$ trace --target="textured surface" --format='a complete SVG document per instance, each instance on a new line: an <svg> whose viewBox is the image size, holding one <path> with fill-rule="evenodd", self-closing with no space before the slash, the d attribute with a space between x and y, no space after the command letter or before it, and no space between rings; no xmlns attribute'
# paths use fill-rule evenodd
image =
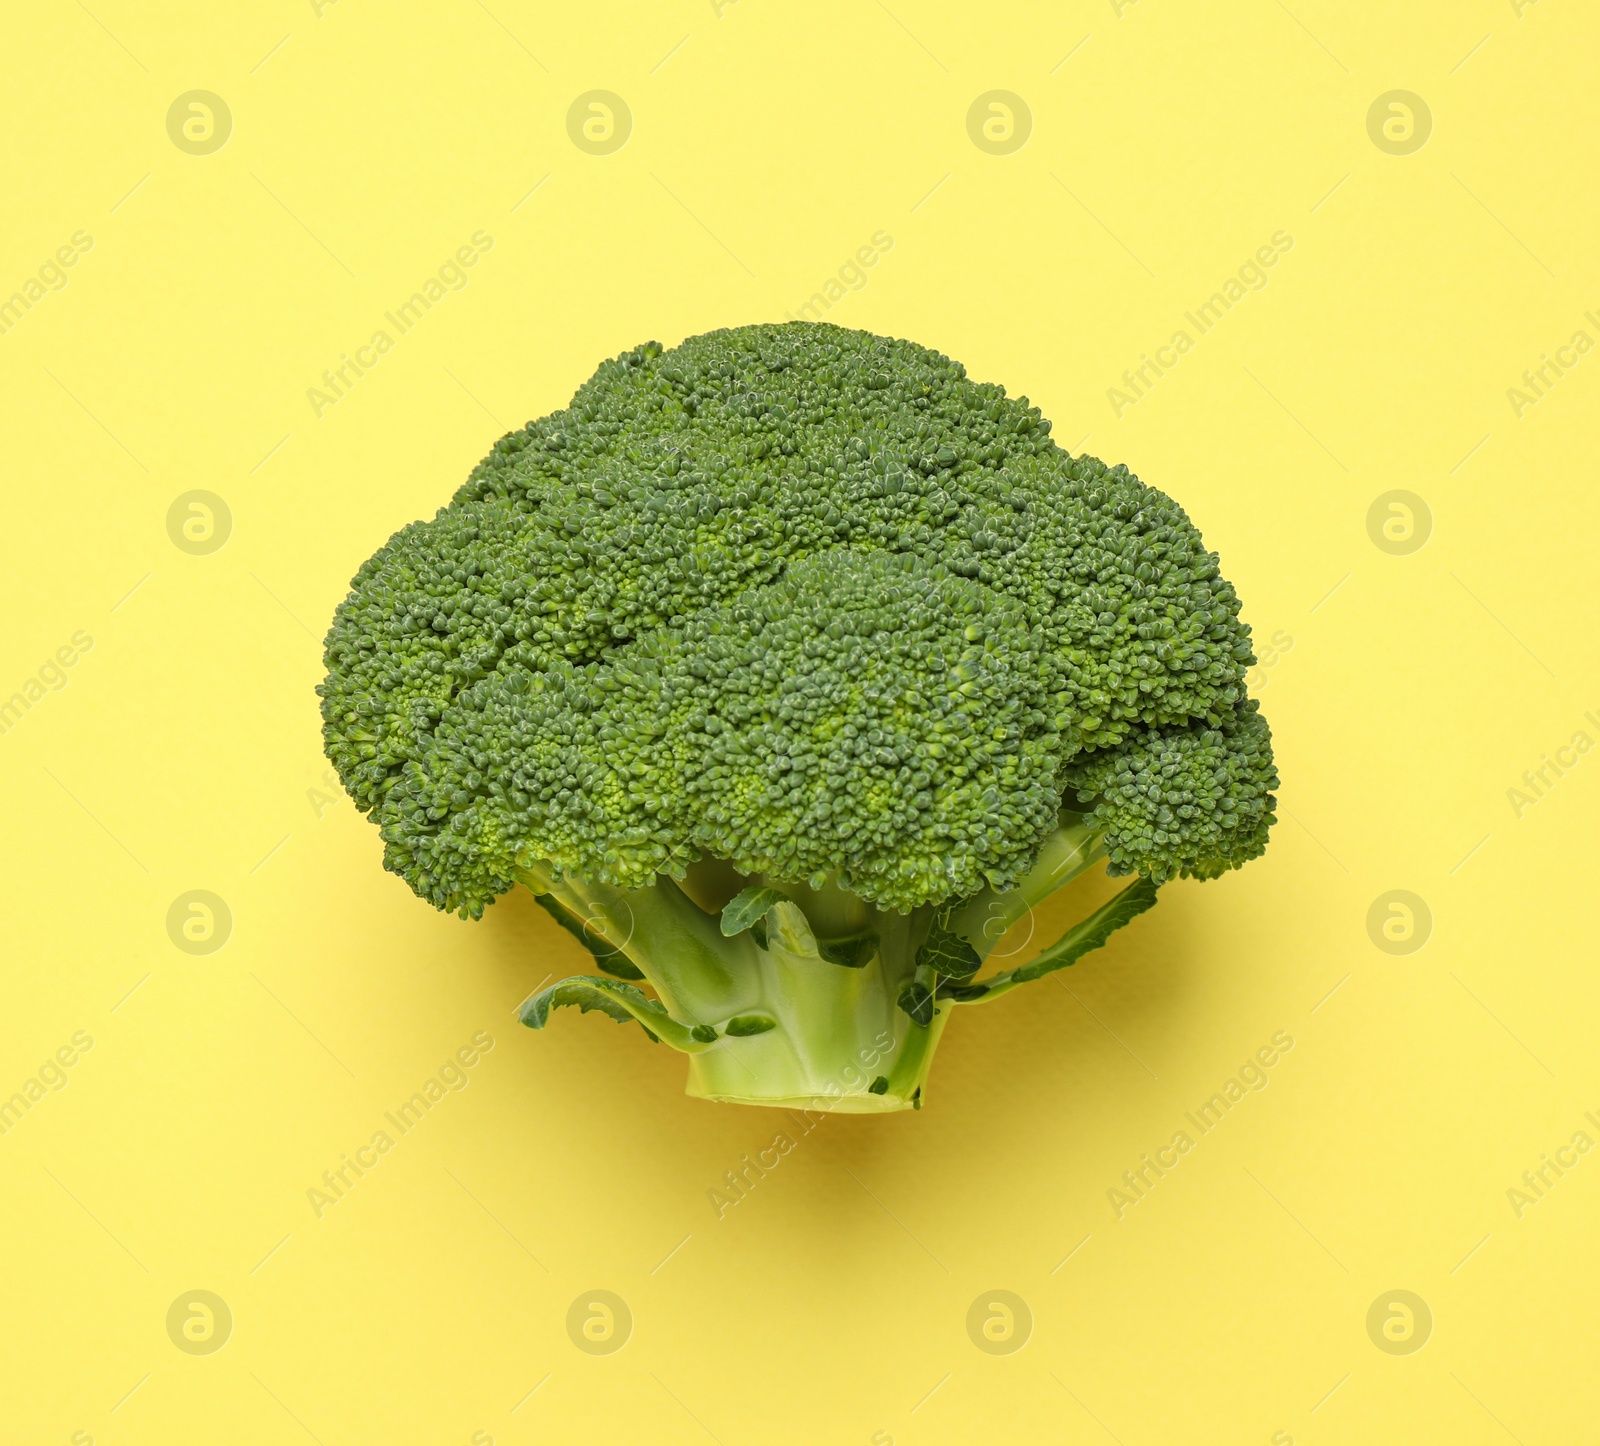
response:
<svg viewBox="0 0 1600 1446"><path fill-rule="evenodd" d="M1121 467L1061 451L1037 409L918 344L809 321L712 332L665 352L653 342L603 364L567 407L500 439L449 508L402 531L363 566L328 635L324 709L328 751L353 797L381 823L388 865L434 904L478 916L527 858L634 888L705 853L794 881L835 870L873 902L900 908L1008 885L1027 869L1062 797L1118 780L1105 816L1116 864L1152 874L1215 873L1259 855L1271 823L1271 742L1242 681L1254 658L1236 594L1180 506ZM918 560L954 582L900 584L871 554Z"/></svg>
<svg viewBox="0 0 1600 1446"><path fill-rule="evenodd" d="M1565 1446L1592 1441L1600 1154L1571 1147L1600 1111L1595 824L1600 800L1600 654L1593 561L1600 523L1599 18L1573 0L1417 6L1326 0L1220 6L1100 0L994 7L915 0L445 4L63 0L5 7L0 302L57 265L0 343L6 522L0 533L0 699L27 702L1 719L0 1104L21 1093L0 1134L0 1442L104 1446L948 1446ZM360 560L446 501L496 437L566 406L603 356L800 311L844 326L919 340L1040 407L1063 450L1119 461L1180 500L1242 597L1284 784L1267 855L1213 882L1178 881L1094 957L964 1014L944 1038L922 1112L793 1123L683 1097L683 1060L596 1012L563 1009L537 1034L513 1021L522 999L596 963L520 889L469 923L433 909L381 867L382 842L330 773L317 712L324 629ZM602 86L628 101L633 133L612 155L580 151L566 127L573 99ZM1380 150L1367 126L1375 99L1402 87L1427 100L1433 131L1413 155ZM194 87L225 97L234 129L213 155L178 150L165 116ZM967 111L994 88L1027 101L1032 135L1009 156L977 148ZM1432 1329L1414 1355L1382 1335L1400 1289L1427 1304ZM982 1333L1002 1290L1027 1308L1032 1333L1013 1355ZM182 1336L202 1289L232 1312L222 1349ZM1067 923L1064 910L1025 924L999 946L1018 967ZM437 301L403 333L389 318L449 264ZM179 498L198 490L227 504L210 530ZM365 372L313 402L345 354Z"/></svg>

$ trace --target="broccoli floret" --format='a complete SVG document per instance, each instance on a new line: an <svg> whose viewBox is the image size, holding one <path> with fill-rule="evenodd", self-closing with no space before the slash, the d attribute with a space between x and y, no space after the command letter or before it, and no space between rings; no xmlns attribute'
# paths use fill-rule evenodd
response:
<svg viewBox="0 0 1600 1446"><path fill-rule="evenodd" d="M592 977L530 1001L527 1021L541 1028L553 1002L602 1009L691 1054L691 1092L715 1098L881 1110L919 1104L933 1045L953 1005L991 998L1096 946L1174 877L1210 878L1261 853L1273 818L1271 737L1243 682L1253 656L1236 595L1180 506L1127 471L1057 448L1038 410L926 348L826 325L794 322L709 333L669 351L650 343L603 364L568 407L502 438L437 517L402 529L361 568L328 636L322 697L326 748L352 798L380 827L387 865L434 905L472 917L520 881L601 944L602 967L655 989ZM1007 922L1100 861L1137 880L1027 970L978 979L981 961ZM729 934L717 919L741 900L749 921Z"/></svg>
<svg viewBox="0 0 1600 1446"><path fill-rule="evenodd" d="M1104 832L1111 875L1138 872L1159 884L1175 876L1210 879L1259 855L1265 850L1277 783L1269 729L1254 700L1247 699L1214 726L1208 720L1146 732L1116 751L1083 755L1068 771L1068 782L1081 802L1091 803L1086 822Z"/></svg>

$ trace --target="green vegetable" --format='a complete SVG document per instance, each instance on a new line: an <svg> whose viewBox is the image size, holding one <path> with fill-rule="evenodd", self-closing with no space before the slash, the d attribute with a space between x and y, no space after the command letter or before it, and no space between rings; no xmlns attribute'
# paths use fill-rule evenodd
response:
<svg viewBox="0 0 1600 1446"><path fill-rule="evenodd" d="M1210 879L1261 854L1274 818L1271 736L1243 681L1254 659L1236 595L1179 505L1128 472L1057 448L1038 410L913 343L795 322L708 333L669 351L651 343L604 363L567 408L503 437L434 519L404 527L360 569L328 635L322 698L326 748L348 792L380 828L386 865L433 905L471 918L520 881L613 977L568 979L528 1001L522 1017L537 1029L560 1003L601 1010L688 1054L691 1093L707 1098L868 1111L919 1107L933 1049L955 1005L988 1001L1101 945L1174 878ZM1098 867L1137 879L1028 964L983 978L982 962L1002 934L1063 885Z"/></svg>
<svg viewBox="0 0 1600 1446"><path fill-rule="evenodd" d="M732 937L762 922L774 904L782 901L786 897L781 890L768 886L753 885L743 889L722 908L721 915L721 931L725 936Z"/></svg>

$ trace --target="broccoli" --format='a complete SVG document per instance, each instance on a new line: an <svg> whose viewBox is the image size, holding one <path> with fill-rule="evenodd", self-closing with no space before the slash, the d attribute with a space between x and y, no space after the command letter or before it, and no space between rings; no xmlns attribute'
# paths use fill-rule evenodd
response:
<svg viewBox="0 0 1600 1446"><path fill-rule="evenodd" d="M536 1029L562 1004L601 1011L688 1055L689 1094L714 1100L867 1112L919 1107L934 1049L950 1014L1073 963L1147 908L1171 878L1210 879L1263 853L1277 786L1268 727L1243 681L1255 658L1236 594L1180 506L1127 471L1059 449L1038 409L920 345L799 321L710 332L669 350L650 342L602 364L567 407L501 438L443 510L400 531L360 568L327 636L322 701L326 749L352 799L379 825L387 866L434 906L473 918L519 882L590 950L598 972L567 978L526 1001L520 1018ZM1038 902L1095 866L1132 881L1027 964L984 975L984 956Z"/></svg>

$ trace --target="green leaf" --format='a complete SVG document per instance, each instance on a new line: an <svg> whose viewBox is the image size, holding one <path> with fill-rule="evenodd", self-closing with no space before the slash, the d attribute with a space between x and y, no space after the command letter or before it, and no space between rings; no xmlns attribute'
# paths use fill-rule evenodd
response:
<svg viewBox="0 0 1600 1446"><path fill-rule="evenodd" d="M572 976L530 997L519 1009L518 1019L530 1028L541 1029L547 1025L551 1008L576 1005L584 1012L598 1010L621 1023L637 1021L643 1024L654 1014L666 1015L665 1008L631 985L590 976Z"/></svg>
<svg viewBox="0 0 1600 1446"><path fill-rule="evenodd" d="M749 932L758 947L764 951L769 949L769 938L766 915L751 925Z"/></svg>
<svg viewBox="0 0 1600 1446"><path fill-rule="evenodd" d="M714 1025L703 1024L693 1026L690 1031L691 1037L697 1041L707 1043L714 1041L717 1037L717 1031Z"/></svg>
<svg viewBox="0 0 1600 1446"><path fill-rule="evenodd" d="M878 938L873 932L841 938L817 941L817 951L820 958L836 965L854 969L863 968L878 951Z"/></svg>
<svg viewBox="0 0 1600 1446"><path fill-rule="evenodd" d="M1142 875L1028 963L961 990L948 986L941 987L940 995L962 1003L986 1001L998 997L1016 987L1073 964L1086 954L1104 945L1114 932L1157 903L1158 885ZM967 989L980 990L975 994L968 994Z"/></svg>
<svg viewBox="0 0 1600 1446"><path fill-rule="evenodd" d="M742 890L724 907L721 917L721 933L728 938L744 932L763 919L772 907L787 897L780 890L767 886L751 885Z"/></svg>
<svg viewBox="0 0 1600 1446"><path fill-rule="evenodd" d="M695 1052L706 1047L706 1042L687 1026L671 1017L663 1005L628 983L595 976L571 976L532 996L519 1007L519 1021L533 1029L544 1029L553 1008L576 1005L582 1013L596 1010L621 1023L638 1022L653 1041L661 1040L682 1051Z"/></svg>
<svg viewBox="0 0 1600 1446"><path fill-rule="evenodd" d="M880 1075L874 1078L867 1088L869 1094L881 1095L887 1092L889 1080L887 1076Z"/></svg>
<svg viewBox="0 0 1600 1446"><path fill-rule="evenodd" d="M557 923L574 937L591 955L600 969L616 978L633 981L644 980L645 976L622 952L596 937L557 900L549 894L535 894L536 900Z"/></svg>
<svg viewBox="0 0 1600 1446"><path fill-rule="evenodd" d="M919 950L915 962L916 966L930 968L942 978L967 979L976 973L981 963L978 953L971 944L947 928L947 916L935 920L927 938Z"/></svg>
<svg viewBox="0 0 1600 1446"><path fill-rule="evenodd" d="M972 984L945 979L940 981L936 992L939 999L949 998L958 1002L973 1002L982 998L990 991L987 983Z"/></svg>
<svg viewBox="0 0 1600 1446"><path fill-rule="evenodd" d="M768 1015L760 1013L748 1013L730 1018L724 1026L724 1033L730 1037L746 1037L765 1033L777 1027L777 1021Z"/></svg>
<svg viewBox="0 0 1600 1446"><path fill-rule="evenodd" d="M897 1000L899 1007L910 1016L914 1023L925 1028L931 1024L935 1007L935 998L933 990L923 982L911 980L902 987Z"/></svg>

